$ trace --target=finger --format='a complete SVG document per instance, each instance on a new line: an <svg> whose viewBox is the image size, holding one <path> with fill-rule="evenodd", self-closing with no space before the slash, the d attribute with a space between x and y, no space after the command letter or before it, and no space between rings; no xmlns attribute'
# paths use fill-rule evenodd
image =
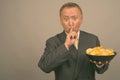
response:
<svg viewBox="0 0 120 80"><path fill-rule="evenodd" d="M92 62L91 58L90 61L91 62Z"/></svg>
<svg viewBox="0 0 120 80"><path fill-rule="evenodd" d="M101 62L100 60L98 63L99 65L103 63Z"/></svg>
<svg viewBox="0 0 120 80"><path fill-rule="evenodd" d="M70 39L74 39L73 38L71 34L73 30L71 29L70 28L69 37Z"/></svg>
<svg viewBox="0 0 120 80"><path fill-rule="evenodd" d="M94 61L92 62L96 64L98 62Z"/></svg>
<svg viewBox="0 0 120 80"><path fill-rule="evenodd" d="M90 63L91 62L96 64L97 62L90 59Z"/></svg>
<svg viewBox="0 0 120 80"><path fill-rule="evenodd" d="M70 32L73 32L73 29L70 29Z"/></svg>
<svg viewBox="0 0 120 80"><path fill-rule="evenodd" d="M75 31L73 34L73 39L77 39L77 33Z"/></svg>
<svg viewBox="0 0 120 80"><path fill-rule="evenodd" d="M105 63L107 64L111 61L107 61Z"/></svg>
<svg viewBox="0 0 120 80"><path fill-rule="evenodd" d="M74 38L75 40L77 37L77 35L75 35Z"/></svg>

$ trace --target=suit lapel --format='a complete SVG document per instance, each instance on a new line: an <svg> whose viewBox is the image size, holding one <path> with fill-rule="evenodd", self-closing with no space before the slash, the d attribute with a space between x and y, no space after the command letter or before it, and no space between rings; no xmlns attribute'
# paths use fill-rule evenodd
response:
<svg viewBox="0 0 120 80"><path fill-rule="evenodd" d="M82 51L84 49L82 49L84 45L82 44L86 43L84 41L84 33L81 31L80 30L80 35L79 39L78 50Z"/></svg>
<svg viewBox="0 0 120 80"><path fill-rule="evenodd" d="M62 44L63 43L64 43L66 39L66 34L63 30L63 32L57 35L57 36Z"/></svg>

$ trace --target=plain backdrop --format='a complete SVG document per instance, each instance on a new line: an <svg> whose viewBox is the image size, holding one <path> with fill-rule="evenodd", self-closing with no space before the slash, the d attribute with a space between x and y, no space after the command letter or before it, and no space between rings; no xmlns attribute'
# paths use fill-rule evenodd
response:
<svg viewBox="0 0 120 80"><path fill-rule="evenodd" d="M84 20L80 30L82 30L95 34L99 37L102 46L106 48L110 48L114 49L117 53L117 55L111 62L108 70L103 74L96 74L96 80L119 80L120 78L120 53L119 55L120 49L120 0L0 0L0 80L54 80L54 73L52 72L48 74L40 70L37 65L40 58L43 53L45 46L45 42L49 37L53 36L57 33L59 33L63 30L61 25L59 21L59 8L66 2L70 1L78 3L81 7L83 11Z"/></svg>

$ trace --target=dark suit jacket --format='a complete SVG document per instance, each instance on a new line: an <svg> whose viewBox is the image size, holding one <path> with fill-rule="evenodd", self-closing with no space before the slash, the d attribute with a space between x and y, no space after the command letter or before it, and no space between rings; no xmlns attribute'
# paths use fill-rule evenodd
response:
<svg viewBox="0 0 120 80"><path fill-rule="evenodd" d="M108 67L109 64L105 64L102 68L98 68L94 63L91 63L86 55L86 50L87 48L91 48L96 46L100 46L99 40L98 40L97 36L94 35L83 31L80 31L80 35L79 42L78 50L77 51L73 44L69 49L70 50L67 50L64 44L66 37L65 31L51 38L46 41L46 47L44 51L44 53L41 58L38 64L38 65L44 72L48 73L52 71L55 71L55 80L95 80L95 71L100 74L106 71Z"/></svg>

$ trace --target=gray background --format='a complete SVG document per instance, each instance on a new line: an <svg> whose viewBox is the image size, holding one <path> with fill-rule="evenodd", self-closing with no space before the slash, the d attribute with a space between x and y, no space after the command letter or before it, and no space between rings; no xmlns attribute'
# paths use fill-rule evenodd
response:
<svg viewBox="0 0 120 80"><path fill-rule="evenodd" d="M120 54L119 56L120 48L120 36L119 38L120 32L120 0L0 0L0 80L54 80L54 76L52 71L49 75L43 72L39 69L37 65L45 47L45 41L50 37L62 31L62 27L59 22L59 9L63 3L67 2L68 1L72 1L76 2L80 5L83 10L84 16L84 22L81 27L81 29L91 33L96 34L99 38L101 42L101 45L105 47L106 48L111 48L115 50L118 54L117 55L111 62L109 69L104 74L96 75L97 80L119 80L120 76L120 65L119 60Z"/></svg>

